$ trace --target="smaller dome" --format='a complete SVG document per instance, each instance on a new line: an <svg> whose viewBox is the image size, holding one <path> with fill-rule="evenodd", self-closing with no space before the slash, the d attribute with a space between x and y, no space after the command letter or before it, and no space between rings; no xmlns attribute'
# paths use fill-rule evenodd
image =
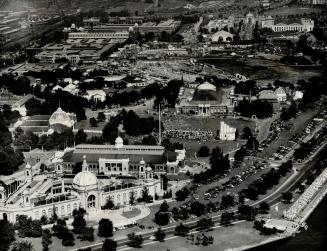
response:
<svg viewBox="0 0 327 251"><path fill-rule="evenodd" d="M89 171L82 171L75 175L74 179L73 180L73 187L80 190L93 189L97 187L97 185L98 181L96 175Z"/></svg>
<svg viewBox="0 0 327 251"><path fill-rule="evenodd" d="M212 84L208 82L204 82L206 83L200 84L197 88L198 90L202 90L215 91L217 90L216 86L215 86Z"/></svg>
<svg viewBox="0 0 327 251"><path fill-rule="evenodd" d="M29 194L29 190L27 189L26 189L23 191L23 195L28 195Z"/></svg>
<svg viewBox="0 0 327 251"><path fill-rule="evenodd" d="M27 169L31 169L31 167L30 163L27 163L25 167Z"/></svg>
<svg viewBox="0 0 327 251"><path fill-rule="evenodd" d="M141 165L145 165L145 161L143 159L138 163Z"/></svg>
<svg viewBox="0 0 327 251"><path fill-rule="evenodd" d="M124 142L123 143L123 139L119 136L118 136L115 141L115 146L118 147L122 147Z"/></svg>
<svg viewBox="0 0 327 251"><path fill-rule="evenodd" d="M0 191L5 191L5 188L2 186L0 186Z"/></svg>
<svg viewBox="0 0 327 251"><path fill-rule="evenodd" d="M151 172L152 170L152 169L149 165L146 169L147 172Z"/></svg>

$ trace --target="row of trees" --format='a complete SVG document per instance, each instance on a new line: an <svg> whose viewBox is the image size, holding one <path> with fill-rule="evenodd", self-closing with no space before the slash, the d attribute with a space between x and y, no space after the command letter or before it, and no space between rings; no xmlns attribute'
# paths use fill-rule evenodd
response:
<svg viewBox="0 0 327 251"><path fill-rule="evenodd" d="M276 169L272 169L267 173L263 174L259 179L250 184L248 188L241 190L241 194L248 198L252 200L256 200L257 199L259 195L261 195L265 194L267 190L271 189L273 186L278 184L281 177L286 176L287 173L291 171L292 167L292 162L288 161L279 166L277 170Z"/></svg>
<svg viewBox="0 0 327 251"><path fill-rule="evenodd" d="M258 100L250 101L246 99L243 99L243 100L239 102L237 106L235 108L235 112L239 112L241 116L248 117L252 117L254 114L257 118L261 119L271 117L273 113L273 108L272 104L266 101Z"/></svg>
<svg viewBox="0 0 327 251"><path fill-rule="evenodd" d="M23 163L24 159L22 152L18 150L14 150L12 146L11 147L12 141L11 133L9 132L8 125L18 117L14 113L10 112L5 106L3 110L4 111L0 112L0 143L1 141L0 148L0 175L11 175L14 171L18 170L18 166Z"/></svg>
<svg viewBox="0 0 327 251"><path fill-rule="evenodd" d="M198 174L193 175L193 179L195 183L207 182L211 179L215 177L216 175L220 175L229 170L230 166L229 156L228 154L224 155L219 147L217 147L213 149L210 157L210 164L211 168L205 171Z"/></svg>

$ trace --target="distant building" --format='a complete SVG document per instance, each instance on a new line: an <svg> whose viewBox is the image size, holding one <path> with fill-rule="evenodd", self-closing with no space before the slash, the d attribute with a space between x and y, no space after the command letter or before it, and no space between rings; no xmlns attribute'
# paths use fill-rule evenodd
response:
<svg viewBox="0 0 327 251"><path fill-rule="evenodd" d="M212 35L211 40L213 43L222 42L222 43L231 42L233 41L233 34L230 33L223 30L217 32Z"/></svg>
<svg viewBox="0 0 327 251"><path fill-rule="evenodd" d="M234 128L225 123L226 122L221 121L220 124L219 139L222 140L235 140L236 138L236 128Z"/></svg>
<svg viewBox="0 0 327 251"><path fill-rule="evenodd" d="M286 102L287 98L287 95L285 91L282 87L280 87L275 90L275 94L277 97L277 101L280 102Z"/></svg>
<svg viewBox="0 0 327 251"><path fill-rule="evenodd" d="M296 93L293 94L293 100L298 100L303 98L303 92L298 90L294 92Z"/></svg>
<svg viewBox="0 0 327 251"><path fill-rule="evenodd" d="M16 102L12 105L12 109L13 111L17 111L19 112L21 116L26 116L27 114L27 110L25 104L30 100L34 98L32 94L29 94L25 96L21 99Z"/></svg>
<svg viewBox="0 0 327 251"><path fill-rule="evenodd" d="M128 39L129 37L129 33L126 31L123 31L119 32L72 32L68 33L68 39Z"/></svg>
<svg viewBox="0 0 327 251"><path fill-rule="evenodd" d="M261 0L261 6L264 8L269 8L270 6L270 1L268 0Z"/></svg>
<svg viewBox="0 0 327 251"><path fill-rule="evenodd" d="M224 114L228 113L228 107L222 103L222 90L218 88L214 85L207 82L199 85L195 89L186 88L181 92L179 97L180 101L176 106L176 112L182 114L203 115L220 114Z"/></svg>
<svg viewBox="0 0 327 251"><path fill-rule="evenodd" d="M166 151L164 147L160 146L132 145L124 145L122 137L118 137L115 141L115 145L89 145L85 144L76 146L75 148L65 152L62 158L62 163L63 171L70 173L74 165L79 162L83 161L83 156L87 154L88 158L90 171L97 173L102 173L106 175L112 175L116 176L121 175L130 175L137 178L145 178L147 167L151 167L152 172L159 177L162 174L177 174L179 171L179 165L180 159L178 156L182 153L176 152Z"/></svg>
<svg viewBox="0 0 327 251"><path fill-rule="evenodd" d="M140 23L136 22L133 26L129 23L114 23L100 24L96 19L91 26L92 21L88 20L89 21L84 22L84 28L91 32L115 32L119 31L132 32L130 31L138 32L142 34L151 33L151 32L155 34L155 35L159 35L163 32L166 32L170 34L174 32L180 27L181 21L174 20L172 19L167 19L169 20L158 22L160 23L150 22L146 22Z"/></svg>
<svg viewBox="0 0 327 251"><path fill-rule="evenodd" d="M310 19L303 18L299 19L290 19L276 20L270 16L269 15L266 19L262 20L261 24L262 28L268 28L272 29L273 32L285 32L289 31L304 32L309 32L313 30L314 26L314 21Z"/></svg>
<svg viewBox="0 0 327 251"><path fill-rule="evenodd" d="M84 93L83 97L84 97L89 100L94 100L96 102L101 101L99 102L104 102L106 99L106 92L103 90L87 90L85 95Z"/></svg>
<svg viewBox="0 0 327 251"><path fill-rule="evenodd" d="M66 112L64 111L59 107L51 116L49 120L49 125L50 129L59 133L66 129L73 128L73 127L76 122L76 115L71 113Z"/></svg>

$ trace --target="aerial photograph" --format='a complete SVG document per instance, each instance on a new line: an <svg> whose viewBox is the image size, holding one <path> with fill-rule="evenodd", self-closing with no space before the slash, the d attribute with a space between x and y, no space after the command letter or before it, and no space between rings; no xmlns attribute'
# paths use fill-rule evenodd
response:
<svg viewBox="0 0 327 251"><path fill-rule="evenodd" d="M0 0L0 251L270 251L327 251L327 0Z"/></svg>

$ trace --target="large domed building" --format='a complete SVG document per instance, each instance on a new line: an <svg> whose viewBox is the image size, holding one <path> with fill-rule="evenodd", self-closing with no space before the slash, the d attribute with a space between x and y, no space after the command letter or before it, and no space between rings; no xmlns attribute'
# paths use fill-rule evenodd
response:
<svg viewBox="0 0 327 251"><path fill-rule="evenodd" d="M51 130L52 129L57 132L60 133L64 130L70 128L72 128L76 122L76 115L64 111L59 107L51 116L49 120L49 125Z"/></svg>
<svg viewBox="0 0 327 251"><path fill-rule="evenodd" d="M67 173L64 168L63 159L68 151L63 154L56 154L49 162L55 169L55 174L42 175L35 179L34 176L39 174L34 167L26 164L25 171L21 173L22 177L17 177L17 173L7 177L4 182L0 182L0 219L6 219L14 224L18 215L26 215L31 218L39 220L43 215L51 218L54 212L60 217L71 217L74 209L84 208L87 214L101 213L100 210L106 210L106 205L109 199L113 202L115 206L127 206L130 202L130 198L133 194L136 199L141 198L145 186L155 201L156 195L163 196L163 189L160 177L154 177L154 172L147 161L140 156L142 158L140 162L141 175L136 177L131 173L108 172L105 174L100 174L98 169L94 170L94 163L87 163L87 158L91 160L94 156L94 150L100 147L95 145L92 150L90 145L85 149L88 152L83 155L82 170L75 175ZM118 152L127 151L120 138L116 141L117 145L113 146ZM119 168L120 160L111 159L112 163L106 162L106 168L113 164L112 168ZM133 146L130 150L130 157L140 147L146 148L146 146ZM37 189L33 189L34 185Z"/></svg>
<svg viewBox="0 0 327 251"><path fill-rule="evenodd" d="M215 86L215 85L208 82L204 82L204 83L196 85L195 89L188 88L183 91L183 96L180 97L180 102L176 105L176 109L177 113L188 114L210 115L211 114L225 114L228 110L226 105L222 105L222 98L223 90L219 87Z"/></svg>

